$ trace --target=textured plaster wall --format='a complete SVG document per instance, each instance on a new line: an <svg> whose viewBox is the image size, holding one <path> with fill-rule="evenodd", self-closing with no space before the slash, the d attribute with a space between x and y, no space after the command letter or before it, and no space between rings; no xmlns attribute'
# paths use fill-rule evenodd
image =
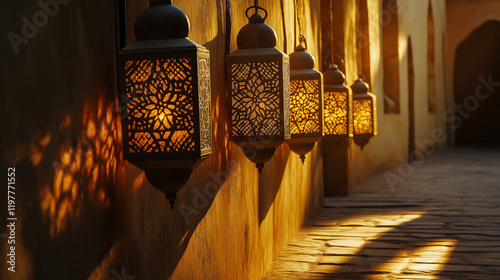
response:
<svg viewBox="0 0 500 280"><path fill-rule="evenodd" d="M378 133L363 150L353 143L351 145L351 162L350 183L351 187L365 180L374 174L406 164L408 153L409 116L408 109L408 60L407 47L408 37L412 40L415 77L415 139L421 143L432 138L432 134L436 128L446 129L443 119L444 111L444 96L443 57L442 42L446 27L445 0L422 1L400 0L397 14L391 13L387 20L398 20L399 26L399 73L401 114L384 114L383 105L383 82L384 76L381 56L382 50L381 24L383 24L380 14L382 7L382 0L368 0L370 40L371 68L371 92L377 96L378 126ZM428 5L432 5L435 28L435 43L437 107L437 111L433 114L428 113L427 90L427 24ZM350 86L357 76L358 70L355 66L355 40L348 35L354 33L355 29L350 32L346 32L346 63L350 63L354 66L346 69L346 80ZM351 16L346 19L346 25L350 28L354 28L355 0L346 0L348 12ZM435 143L437 148L443 148L446 143ZM426 145L416 146L418 150L426 150Z"/></svg>
<svg viewBox="0 0 500 280"><path fill-rule="evenodd" d="M446 50L445 62L446 72L446 107L452 109L454 104L454 77L455 59L457 48L472 32L486 22L491 20L500 21L500 2L493 0L479 0L475 1L461 0L448 0L446 3L446 11L449 16L447 17ZM448 128L450 139L450 144L455 144L455 133L452 128L454 122L450 122Z"/></svg>
<svg viewBox="0 0 500 280"><path fill-rule="evenodd" d="M18 273L9 274L3 262L0 279L111 279L130 274L139 279L259 279L270 266L277 253L308 218L322 206L323 187L321 150L318 146L308 155L305 164L283 144L260 176L238 147L228 141L225 83L225 62L226 18L225 1L199 1L173 0L191 19L191 39L207 47L211 51L213 153L194 173L189 182L178 194L176 209L172 211L163 195L148 184L142 172L121 158L120 118L112 104L117 99L115 62L116 54L116 1L60 1L59 9L27 42L19 45L19 51L16 55L6 36L9 32L22 33L23 17L30 19L41 9L36 1L1 2L2 43L1 99L2 133L2 169L15 165L17 172L17 214L18 220L16 249ZM283 27L280 1L261 0L260 4L269 11L268 22L278 34L278 49L291 51L294 46L293 1L284 1L285 31ZM319 1L304 1L301 17L310 52L319 58ZM231 0L232 25L231 50L235 50L236 33L247 22L243 12L253 1ZM133 42L132 24L136 16L147 4L146 0L129 0L128 5L128 27L127 42ZM8 243L1 241L1 255L7 254ZM205 187L213 182L219 189ZM3 210L0 219L6 220Z"/></svg>

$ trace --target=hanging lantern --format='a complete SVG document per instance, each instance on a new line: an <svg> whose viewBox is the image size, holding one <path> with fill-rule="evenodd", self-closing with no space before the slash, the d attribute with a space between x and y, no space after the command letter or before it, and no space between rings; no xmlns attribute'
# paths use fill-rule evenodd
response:
<svg viewBox="0 0 500 280"><path fill-rule="evenodd" d="M302 45L298 45L290 56L290 65L291 69L290 80L290 119L291 139L286 141L292 151L299 155L304 164L305 154L309 152L313 149L316 142L320 140L323 135L323 75L318 71L314 69L314 58Z"/></svg>
<svg viewBox="0 0 500 280"><path fill-rule="evenodd" d="M324 78L324 116L325 136L332 140L346 140L353 136L352 113L352 95L350 89L344 84L345 80L345 76L338 68L336 64L332 64L323 72Z"/></svg>
<svg viewBox="0 0 500 280"><path fill-rule="evenodd" d="M231 118L230 123L230 139L244 150L245 155L253 162L261 174L264 164L272 158L276 149L290 137L289 63L289 57L276 48L277 37L273 29L264 22L267 17L267 11L260 7L256 5L248 8L245 13L249 21L240 31L237 38L238 49L227 56L229 109ZM248 13L251 9L255 9L255 13L249 18ZM259 14L258 10L264 11L264 18Z"/></svg>
<svg viewBox="0 0 500 280"><path fill-rule="evenodd" d="M376 96L369 92L369 85L363 81L362 75L360 76L351 87L353 94L353 107L354 129L354 142L362 148L368 143L371 137L377 135L377 125L376 102Z"/></svg>
<svg viewBox="0 0 500 280"><path fill-rule="evenodd" d="M135 24L135 33L137 40L121 50L119 54L119 82L121 97L121 105L126 111L122 119L123 143L124 158L144 171L147 179L154 187L164 192L173 209L177 192L188 180L193 170L212 152L211 133L211 111L210 66L208 50L186 38L189 31L189 20L182 10L171 4L171 0L151 0L150 5L137 18Z"/></svg>

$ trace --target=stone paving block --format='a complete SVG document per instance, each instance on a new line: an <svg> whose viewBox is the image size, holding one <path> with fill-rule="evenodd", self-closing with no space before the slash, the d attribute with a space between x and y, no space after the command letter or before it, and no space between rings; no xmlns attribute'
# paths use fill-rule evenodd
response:
<svg viewBox="0 0 500 280"><path fill-rule="evenodd" d="M364 240L356 239L339 239L335 240L330 240L326 242L326 246L329 247L353 247L357 248L362 247L364 246L366 242Z"/></svg>
<svg viewBox="0 0 500 280"><path fill-rule="evenodd" d="M285 254L287 255L282 255L280 256L280 260L286 261L301 262L316 263L320 257L321 256L314 256L302 254Z"/></svg>
<svg viewBox="0 0 500 280"><path fill-rule="evenodd" d="M323 254L326 255L350 255L355 256L360 254L359 250L362 248L358 248L354 247L352 248L342 247L330 247L326 249Z"/></svg>
<svg viewBox="0 0 500 280"><path fill-rule="evenodd" d="M295 272L304 272L309 270L309 263L297 262L280 262L273 265L274 272L275 271Z"/></svg>
<svg viewBox="0 0 500 280"><path fill-rule="evenodd" d="M346 256L336 255L338 256L325 255L319 259L319 264L324 265L328 264L333 265L360 264L364 262L367 258L356 256L352 256L350 255Z"/></svg>

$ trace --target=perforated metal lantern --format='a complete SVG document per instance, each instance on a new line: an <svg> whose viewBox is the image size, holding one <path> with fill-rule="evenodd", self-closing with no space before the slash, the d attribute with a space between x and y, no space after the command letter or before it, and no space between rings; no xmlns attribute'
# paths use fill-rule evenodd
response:
<svg viewBox="0 0 500 280"><path fill-rule="evenodd" d="M338 69L337 65L332 64L323 72L324 78L324 116L325 136L332 140L345 140L353 136L352 107L353 105L352 94L349 88L344 84L345 80L345 75L340 71Z"/></svg>
<svg viewBox="0 0 500 280"><path fill-rule="evenodd" d="M240 31L237 38L238 49L227 56L228 83L227 88L229 100L230 122L230 140L241 147L244 151L246 156L252 161L261 173L264 164L272 158L277 147L284 143L286 139L290 139L290 119L289 80L290 74L288 56L276 48L277 37L273 29L264 22L268 12L256 5L245 10L249 21ZM265 14L263 18L256 9L264 10ZM255 12L250 18L247 13L254 8Z"/></svg>
<svg viewBox="0 0 500 280"><path fill-rule="evenodd" d="M193 169L197 166L212 152L210 107L211 101L209 51L186 38L189 31L189 21L183 11L171 4L171 0L151 0L150 6L139 15L135 23L135 33L137 40L121 50L119 54L119 68L120 100L125 113L122 118L123 144L124 158L144 171L149 182L156 188L165 193L173 208L177 191L188 181Z"/></svg>
<svg viewBox="0 0 500 280"><path fill-rule="evenodd" d="M362 80L360 76L351 87L353 94L353 107L354 129L354 142L362 148L368 143L371 138L377 134L377 125L376 102L376 96L369 92L369 85Z"/></svg>
<svg viewBox="0 0 500 280"><path fill-rule="evenodd" d="M320 140L323 135L323 75L314 68L315 59L302 45L296 47L294 52L290 54L290 65L291 69L290 80L290 121L291 139L286 141L292 151L299 155L304 164L305 155L314 148L315 143Z"/></svg>

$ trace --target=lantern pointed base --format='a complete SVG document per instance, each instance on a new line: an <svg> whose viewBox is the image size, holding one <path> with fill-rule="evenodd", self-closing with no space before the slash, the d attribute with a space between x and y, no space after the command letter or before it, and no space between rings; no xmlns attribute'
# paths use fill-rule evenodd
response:
<svg viewBox="0 0 500 280"><path fill-rule="evenodd" d="M310 140L294 139L290 139L292 140L287 141L287 143L291 151L299 155L303 165L305 162L306 157L305 155L311 151L314 147L317 140L316 139Z"/></svg>
<svg viewBox="0 0 500 280"><path fill-rule="evenodd" d="M150 169L144 171L147 179L152 186L164 193L169 202L171 209L174 209L175 201L177 197L176 193L187 183L191 175L193 170L191 169Z"/></svg>
<svg viewBox="0 0 500 280"><path fill-rule="evenodd" d="M301 154L300 157L302 164L306 163L305 162L306 157L305 154Z"/></svg>
<svg viewBox="0 0 500 280"><path fill-rule="evenodd" d="M363 150L365 146L369 143L371 137L367 137L359 138L354 137L354 141L356 145L357 145Z"/></svg>
<svg viewBox="0 0 500 280"><path fill-rule="evenodd" d="M253 148L243 148L244 153L247 158L253 163L255 163L257 170L258 168L259 174L262 174L262 171L265 163L266 163L273 158L274 154L275 154L276 148L265 148L261 149L251 147Z"/></svg>

